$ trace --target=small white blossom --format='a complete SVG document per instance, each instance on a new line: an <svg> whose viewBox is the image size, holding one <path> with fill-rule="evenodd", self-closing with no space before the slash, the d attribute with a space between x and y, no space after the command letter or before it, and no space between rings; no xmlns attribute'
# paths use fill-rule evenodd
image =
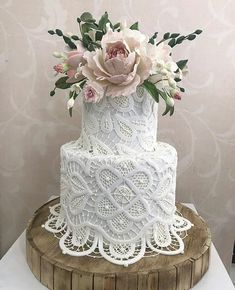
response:
<svg viewBox="0 0 235 290"><path fill-rule="evenodd" d="M53 54L53 56L57 58L61 58L61 53L60 52L56 52L56 50Z"/></svg>
<svg viewBox="0 0 235 290"><path fill-rule="evenodd" d="M74 84L70 87L70 91L72 92L76 92L74 93L79 94L81 92L81 88L79 84L80 83L76 83Z"/></svg>
<svg viewBox="0 0 235 290"><path fill-rule="evenodd" d="M74 102L75 102L72 96L68 101L67 104L67 108L68 110L74 106Z"/></svg>

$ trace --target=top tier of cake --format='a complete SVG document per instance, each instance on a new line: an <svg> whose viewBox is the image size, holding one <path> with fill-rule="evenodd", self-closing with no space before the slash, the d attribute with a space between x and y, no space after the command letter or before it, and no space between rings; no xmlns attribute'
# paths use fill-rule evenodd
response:
<svg viewBox="0 0 235 290"><path fill-rule="evenodd" d="M114 98L108 97L104 97L99 103L84 103L83 110L82 131L78 143L81 148L82 149L91 153L104 155L111 154L128 154L144 152L150 152L155 151L157 130L157 105L152 98L143 88L139 87L136 93L129 96L122 96Z"/></svg>

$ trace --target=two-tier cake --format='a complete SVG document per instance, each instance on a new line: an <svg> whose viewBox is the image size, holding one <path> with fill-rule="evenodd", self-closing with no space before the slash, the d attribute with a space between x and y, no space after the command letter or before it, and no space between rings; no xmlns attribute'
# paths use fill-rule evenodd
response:
<svg viewBox="0 0 235 290"><path fill-rule="evenodd" d="M59 237L59 244L63 253L75 256L89 255L94 256L102 256L110 262L126 266L139 260L145 255L161 254L172 255L183 253L184 247L182 232L187 230L191 227L191 223L176 212L175 197L177 158L177 151L169 144L156 141L157 127L157 105L152 98L146 91L139 87L136 92L128 96L122 96L114 98L106 97L96 103L83 103L83 114L81 135L78 140L66 144L61 147L61 183L60 204L56 205L50 209L51 214L45 224L45 228Z"/></svg>

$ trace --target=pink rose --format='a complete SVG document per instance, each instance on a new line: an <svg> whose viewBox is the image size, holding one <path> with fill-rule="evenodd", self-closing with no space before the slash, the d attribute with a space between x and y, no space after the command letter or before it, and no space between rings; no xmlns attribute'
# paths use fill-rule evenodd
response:
<svg viewBox="0 0 235 290"><path fill-rule="evenodd" d="M83 89L83 93L85 102L97 102L103 97L104 93L103 88L97 84L98 83L88 81Z"/></svg>
<svg viewBox="0 0 235 290"><path fill-rule="evenodd" d="M131 30L131 29L126 28L119 32L110 30L104 35L101 41L101 45L102 49L98 49L95 51L90 52L90 51L85 52L84 57L87 61L87 63L82 69L83 75L94 82L95 82L107 90L107 95L113 97L124 95L128 95L136 91L136 87L142 83L149 76L152 65L151 61L147 54L147 45L148 41L147 37L138 31Z"/></svg>
<svg viewBox="0 0 235 290"><path fill-rule="evenodd" d="M58 64L53 67L56 72L59 73L65 73L68 69L68 68L67 64L63 63L59 63L61 64Z"/></svg>

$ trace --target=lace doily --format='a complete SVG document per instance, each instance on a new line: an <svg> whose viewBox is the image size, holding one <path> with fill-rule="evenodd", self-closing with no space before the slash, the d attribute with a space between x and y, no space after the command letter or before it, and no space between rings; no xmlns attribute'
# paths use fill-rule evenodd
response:
<svg viewBox="0 0 235 290"><path fill-rule="evenodd" d="M113 243L106 239L94 229L91 225L81 226L75 229L70 227L67 223L63 213L61 213L62 209L60 204L57 204L50 208L50 214L47 221L43 227L54 234L59 240L59 244L63 254L68 254L72 256L82 256L86 255L96 258L102 257L111 262L120 265L127 266L138 261L143 257L147 257L160 254L171 255L182 254L184 251L184 245L183 240L187 235L187 231L193 226L190 221L182 217L180 213L175 212L174 217L174 221L172 225L168 225L160 222L153 223L145 233L134 243Z"/></svg>

